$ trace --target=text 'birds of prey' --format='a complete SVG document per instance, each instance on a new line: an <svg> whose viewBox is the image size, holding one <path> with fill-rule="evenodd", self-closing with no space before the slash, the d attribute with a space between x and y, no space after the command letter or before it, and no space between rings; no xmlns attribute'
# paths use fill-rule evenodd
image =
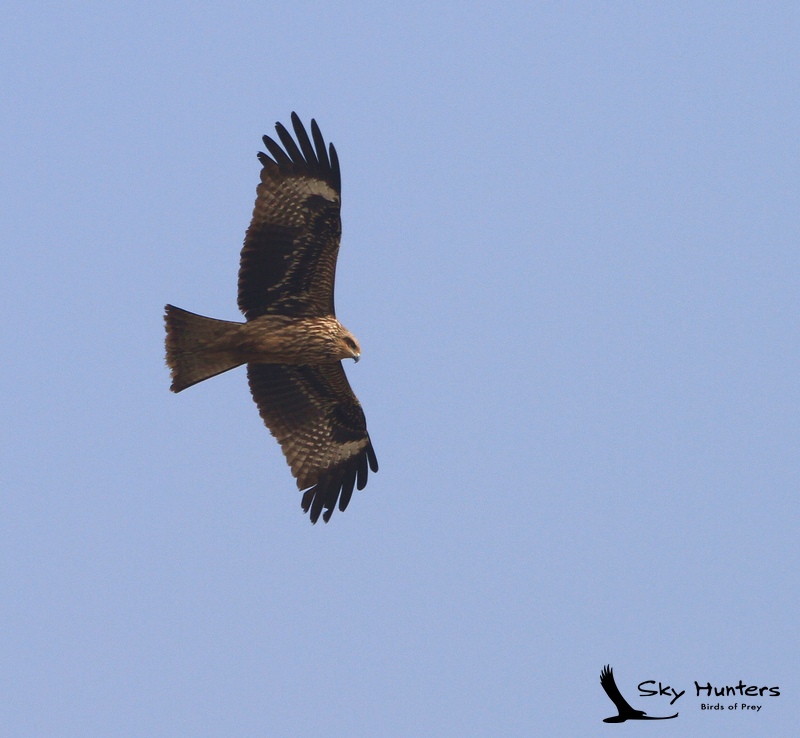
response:
<svg viewBox="0 0 800 738"><path fill-rule="evenodd" d="M257 154L263 167L254 210L241 253L238 286L238 305L247 320L243 324L200 316L170 305L166 305L166 354L174 392L246 363L249 385L263 421L277 439L303 495L302 506L314 524L321 514L326 523L337 505L342 512L348 505L355 485L360 491L367 484L368 468L377 473L378 466L361 406L349 384L340 360L351 358L358 362L361 350L355 337L334 317L334 280L341 233L340 209L341 187L339 160L333 144L327 149L316 121L311 120L311 140L295 112L291 117L297 143L281 123L275 125L282 146L267 136L262 137L269 154Z"/></svg>

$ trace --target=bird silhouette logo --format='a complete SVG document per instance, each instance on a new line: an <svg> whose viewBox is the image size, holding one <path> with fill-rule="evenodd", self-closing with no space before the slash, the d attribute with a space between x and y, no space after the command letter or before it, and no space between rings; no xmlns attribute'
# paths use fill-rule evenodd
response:
<svg viewBox="0 0 800 738"><path fill-rule="evenodd" d="M612 723L620 723L629 720L652 720L671 719L678 716L677 711L673 716L657 717L647 716L646 712L632 708L620 693L615 681L612 668L607 664L601 672L600 679L601 685L608 696L617 708L618 714L604 719L603 722Z"/></svg>

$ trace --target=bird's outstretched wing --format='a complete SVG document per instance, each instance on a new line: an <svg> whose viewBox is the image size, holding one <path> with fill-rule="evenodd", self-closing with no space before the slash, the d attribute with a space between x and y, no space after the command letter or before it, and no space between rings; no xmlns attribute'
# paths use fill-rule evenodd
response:
<svg viewBox="0 0 800 738"><path fill-rule="evenodd" d="M263 140L271 157L263 152L258 155L263 167L252 219L241 254L238 287L238 305L248 320L267 314L318 316L334 314L334 278L341 233L340 209L341 195L341 178L338 157L332 143L327 150L317 123L311 120L311 140L296 112L291 117L297 143L282 124L276 123L277 134L282 146L266 135Z"/></svg>
<svg viewBox="0 0 800 738"><path fill-rule="evenodd" d="M600 681L603 688L608 696L617 708L620 715L635 713L640 711L635 711L624 698L621 694L615 682L613 671L610 666L606 665L601 672Z"/></svg>
<svg viewBox="0 0 800 738"><path fill-rule="evenodd" d="M360 491L367 484L368 468L377 473L378 464L366 427L366 421L360 404L349 385L341 363L310 366L249 363L248 379L252 394L264 422L280 444L300 490L306 490L302 499L302 506L314 524L324 508L323 520L327 522L337 504L342 512L347 507L355 485Z"/></svg>

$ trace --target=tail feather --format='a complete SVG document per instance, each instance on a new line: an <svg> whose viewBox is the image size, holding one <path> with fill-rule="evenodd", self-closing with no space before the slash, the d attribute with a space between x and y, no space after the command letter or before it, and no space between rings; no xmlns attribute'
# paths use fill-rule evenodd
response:
<svg viewBox="0 0 800 738"><path fill-rule="evenodd" d="M170 369L172 379L171 390L176 393L199 382L239 366L245 362L228 350L218 348L223 338L234 330L238 323L214 319L198 315L167 304L165 309L166 341L166 361Z"/></svg>

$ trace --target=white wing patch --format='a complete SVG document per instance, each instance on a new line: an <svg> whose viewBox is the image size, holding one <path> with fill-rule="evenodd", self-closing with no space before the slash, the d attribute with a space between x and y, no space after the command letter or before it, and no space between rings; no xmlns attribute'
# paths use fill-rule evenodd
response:
<svg viewBox="0 0 800 738"><path fill-rule="evenodd" d="M335 203L339 202L339 195L332 187L325 182L319 179L302 177L292 178L289 183L293 190L304 198L314 195L319 195L330 202Z"/></svg>

